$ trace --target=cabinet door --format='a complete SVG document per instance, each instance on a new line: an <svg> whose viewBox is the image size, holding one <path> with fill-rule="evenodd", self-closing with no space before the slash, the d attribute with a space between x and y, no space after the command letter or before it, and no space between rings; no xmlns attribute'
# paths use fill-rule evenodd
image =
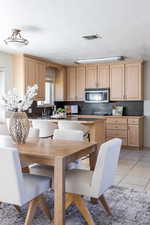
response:
<svg viewBox="0 0 150 225"><path fill-rule="evenodd" d="M128 146L139 147L139 126L137 125L128 125Z"/></svg>
<svg viewBox="0 0 150 225"><path fill-rule="evenodd" d="M109 65L99 64L98 67L98 88L110 88L110 72Z"/></svg>
<svg viewBox="0 0 150 225"><path fill-rule="evenodd" d="M56 71L55 84L55 101L65 101L66 99L66 70L64 67L62 68L61 69Z"/></svg>
<svg viewBox="0 0 150 225"><path fill-rule="evenodd" d="M35 61L31 59L26 59L26 57L24 61L25 67L24 66L25 70L25 88L26 90L28 86L33 86L35 84L36 80L36 65Z"/></svg>
<svg viewBox="0 0 150 225"><path fill-rule="evenodd" d="M142 100L142 77L141 64L139 63L135 63L130 64L125 64L125 99L130 100Z"/></svg>
<svg viewBox="0 0 150 225"><path fill-rule="evenodd" d="M77 67L76 82L76 88L77 94L76 92L77 100L82 101L80 100L84 100L84 96L85 84L85 66L79 66Z"/></svg>
<svg viewBox="0 0 150 225"><path fill-rule="evenodd" d="M86 88L97 88L98 84L97 86L97 77L98 69L98 65L92 64L88 65L86 65Z"/></svg>
<svg viewBox="0 0 150 225"><path fill-rule="evenodd" d="M67 70L67 100L72 101L76 100L76 67L68 67Z"/></svg>
<svg viewBox="0 0 150 225"><path fill-rule="evenodd" d="M46 68L46 64L42 62L36 62L36 79L35 84L39 85L38 86L38 94L36 98L38 100L44 100L45 98L45 78Z"/></svg>
<svg viewBox="0 0 150 225"><path fill-rule="evenodd" d="M115 64L110 66L110 100L114 101L119 100L123 100L124 98L124 65L122 64Z"/></svg>

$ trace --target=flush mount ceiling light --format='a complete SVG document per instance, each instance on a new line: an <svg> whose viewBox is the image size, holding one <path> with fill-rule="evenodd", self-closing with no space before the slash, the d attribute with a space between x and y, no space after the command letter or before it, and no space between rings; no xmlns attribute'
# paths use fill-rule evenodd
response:
<svg viewBox="0 0 150 225"><path fill-rule="evenodd" d="M78 60L74 63L79 64L94 63L103 62L118 61L124 60L126 58L123 56L114 56L112 57L99 58L93 59L84 59Z"/></svg>
<svg viewBox="0 0 150 225"><path fill-rule="evenodd" d="M16 47L14 48L18 47L22 47L28 45L29 41L21 36L21 30L19 29L13 29L12 31L12 35L5 40L4 39L5 44L10 46L11 47Z"/></svg>
<svg viewBox="0 0 150 225"><path fill-rule="evenodd" d="M100 35L96 34L92 35L94 34L90 35L85 35L81 37L84 39L89 40L102 39L102 37Z"/></svg>

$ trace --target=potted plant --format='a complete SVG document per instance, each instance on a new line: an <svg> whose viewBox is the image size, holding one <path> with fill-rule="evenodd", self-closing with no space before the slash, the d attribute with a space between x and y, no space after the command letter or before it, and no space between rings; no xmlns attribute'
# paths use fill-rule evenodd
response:
<svg viewBox="0 0 150 225"><path fill-rule="evenodd" d="M29 86L25 94L22 99L19 95L18 96L16 89L13 89L9 91L8 92L5 96L2 96L2 103L6 108L8 110L13 112L10 119L8 129L10 134L12 138L17 144L21 144L25 143L26 139L28 135L30 126L28 118L26 112L31 105L32 105L34 97L37 95L37 91L38 87L35 83L35 85L31 87Z"/></svg>
<svg viewBox="0 0 150 225"><path fill-rule="evenodd" d="M58 107L57 112L59 115L59 117L64 118L66 117L66 113L64 108L59 108Z"/></svg>

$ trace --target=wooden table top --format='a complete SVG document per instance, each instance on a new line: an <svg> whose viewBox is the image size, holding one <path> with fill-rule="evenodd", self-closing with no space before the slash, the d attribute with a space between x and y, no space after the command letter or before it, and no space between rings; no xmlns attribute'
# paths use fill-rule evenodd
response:
<svg viewBox="0 0 150 225"><path fill-rule="evenodd" d="M82 156L82 151L84 154L84 150L96 146L96 144L82 141L79 142L75 141L74 141L54 140L41 138L28 138L25 144L20 144L18 145L13 142L10 136L0 135L0 146L13 147L14 147L18 148L21 155L32 157L37 157L41 159L46 159L55 160L56 157L59 157L66 158L77 153L80 153Z"/></svg>

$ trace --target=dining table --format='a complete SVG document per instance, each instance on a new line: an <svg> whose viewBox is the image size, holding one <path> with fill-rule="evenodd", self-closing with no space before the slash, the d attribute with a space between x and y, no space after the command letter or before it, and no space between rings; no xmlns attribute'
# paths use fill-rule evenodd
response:
<svg viewBox="0 0 150 225"><path fill-rule="evenodd" d="M9 147L14 147L18 149L21 161L21 162L26 163L36 163L40 164L54 167L54 225L65 225L65 174L68 164L73 161L81 158L85 156L89 155L89 159L90 165L91 170L94 170L95 165L97 157L97 144L95 143L81 141L79 142L75 141L55 140L40 138L28 138L25 144L18 144L14 143L10 136L0 135L0 147L4 146Z"/></svg>

